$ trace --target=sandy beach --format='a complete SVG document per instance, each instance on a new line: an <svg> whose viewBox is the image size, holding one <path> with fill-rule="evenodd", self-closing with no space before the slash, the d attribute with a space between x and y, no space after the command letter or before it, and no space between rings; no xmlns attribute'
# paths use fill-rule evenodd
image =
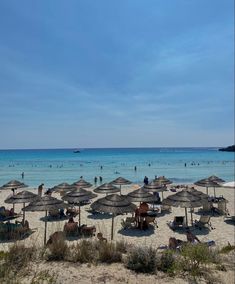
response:
<svg viewBox="0 0 235 284"><path fill-rule="evenodd" d="M184 231L173 231L168 227L167 222L173 220L174 216L184 216L184 208L176 208L172 207L172 213L157 217L158 228L145 230L135 229L131 229L123 230L121 224L121 220L127 216L131 216L131 214L116 216L114 224L114 241L119 240L123 240L130 244L144 246L142 245L150 246L157 248L162 245L167 245L170 237L174 237L178 239L187 240ZM108 280L111 275L120 271L120 265L111 265L104 270L99 267L91 267L82 265L79 274L73 266L69 266L69 269L63 270L63 276L59 277L61 283L76 283L74 279L78 277L84 280L80 283L93 283L93 278L97 280L102 277L106 278L107 283L122 283L121 274L109 281ZM217 247L225 246L229 243L235 245L234 225L225 223L223 216L211 216L211 222L214 229L210 231L194 229L193 232L202 242L211 240L215 241ZM91 205L81 206L81 224L86 224L89 226L95 225L96 229L96 233L101 232L106 239L110 240L111 236L111 218L107 215L93 215L87 211ZM45 212L26 212L26 218L29 222L30 226L35 232L26 239L20 241L27 245L34 244L41 246L43 245L44 223L40 218L44 217ZM227 205L230 215L234 215L234 188L222 188L216 188L216 196L223 195L229 202ZM55 221L53 222L48 222L48 231L47 238L56 231L62 231L65 221ZM125 274L129 283L139 283L144 276L139 276L135 275L122 267L121 270L126 270ZM10 204L4 204L4 200L11 193L7 190L0 193L0 203L8 208L12 208ZM137 188L140 185L130 185L122 188L122 193L125 194ZM59 267L66 267L66 263L54 266L50 262L49 266L53 272L59 271ZM7 250L11 242L0 242L0 250ZM154 276L147 276L146 283L151 282L158 283ZM232 283L233 276L229 272L226 277L228 277L225 283ZM193 219L199 220L200 216L197 212L197 208L193 214ZM15 212L21 212L22 206L17 204L15 207ZM164 192L164 198L173 193L170 191ZM53 197L61 198L59 193L53 193ZM183 283L182 281L175 279L173 283ZM42 268L48 267L48 264L40 264ZM66 282L62 281L63 278L70 279ZM205 188L196 188L205 192ZM96 199L105 196L99 194ZM89 270L89 277L81 276L86 275ZM35 189L28 190L35 193ZM77 241L68 241L70 244ZM74 221L79 221L77 216ZM161 283L169 283L167 282L158 282Z"/></svg>

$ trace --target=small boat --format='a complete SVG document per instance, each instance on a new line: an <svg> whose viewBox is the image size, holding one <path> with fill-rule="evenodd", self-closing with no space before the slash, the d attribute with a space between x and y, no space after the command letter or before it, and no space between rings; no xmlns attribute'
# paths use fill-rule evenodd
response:
<svg viewBox="0 0 235 284"><path fill-rule="evenodd" d="M72 152L74 153L80 153L80 150L77 149Z"/></svg>

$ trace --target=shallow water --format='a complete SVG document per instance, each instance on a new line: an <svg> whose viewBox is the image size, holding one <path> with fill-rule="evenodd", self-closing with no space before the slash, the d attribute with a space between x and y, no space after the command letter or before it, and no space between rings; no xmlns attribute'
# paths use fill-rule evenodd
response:
<svg viewBox="0 0 235 284"><path fill-rule="evenodd" d="M145 175L151 179L157 176L163 175L177 183L191 183L214 174L228 181L234 180L234 153L224 152L218 151L218 148L128 148L114 149L111 148L107 149L81 149L81 153L74 153L72 149L36 150L0 150L0 186L12 179L22 180L21 173L25 174L23 181L31 187L37 187L41 182L45 183L45 187L50 187L62 182L66 182L70 183L79 180L80 176L93 183L94 177L103 176L103 182L109 182L119 176L123 176L135 183L141 183ZM133 170L136 165L137 171Z"/></svg>

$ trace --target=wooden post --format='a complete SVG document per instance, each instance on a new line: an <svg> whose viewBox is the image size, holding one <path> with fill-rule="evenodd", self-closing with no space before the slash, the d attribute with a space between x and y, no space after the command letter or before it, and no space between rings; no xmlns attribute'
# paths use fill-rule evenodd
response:
<svg viewBox="0 0 235 284"><path fill-rule="evenodd" d="M111 240L113 240L113 236L114 224L114 214L112 214L112 220L111 233Z"/></svg>
<svg viewBox="0 0 235 284"><path fill-rule="evenodd" d="M214 197L216 198L215 190L215 186L214 189Z"/></svg>
<svg viewBox="0 0 235 284"><path fill-rule="evenodd" d="M208 196L208 187L206 187L207 194Z"/></svg>
<svg viewBox="0 0 235 284"><path fill-rule="evenodd" d="M25 221L25 211L23 209L23 225ZM23 203L23 208L25 208L25 203Z"/></svg>
<svg viewBox="0 0 235 284"><path fill-rule="evenodd" d="M45 216L45 224L44 237L44 245L46 245L46 241L47 229L47 211L46 209Z"/></svg>
<svg viewBox="0 0 235 284"><path fill-rule="evenodd" d="M81 212L80 207L81 209L80 205L80 201L79 204L79 229L81 225Z"/></svg>
<svg viewBox="0 0 235 284"><path fill-rule="evenodd" d="M191 209L191 224L193 227L193 221L192 208Z"/></svg>
<svg viewBox="0 0 235 284"><path fill-rule="evenodd" d="M188 221L187 212L187 208L185 206L185 211L186 221L186 225L188 228Z"/></svg>
<svg viewBox="0 0 235 284"><path fill-rule="evenodd" d="M120 186L120 196L121 194L121 184Z"/></svg>

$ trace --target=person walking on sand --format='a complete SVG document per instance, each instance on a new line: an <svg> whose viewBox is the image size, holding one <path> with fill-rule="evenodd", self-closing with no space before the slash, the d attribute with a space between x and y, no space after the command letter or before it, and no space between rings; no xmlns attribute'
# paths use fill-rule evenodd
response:
<svg viewBox="0 0 235 284"><path fill-rule="evenodd" d="M39 185L38 188L38 196L40 196L41 198L44 184L43 183Z"/></svg>

